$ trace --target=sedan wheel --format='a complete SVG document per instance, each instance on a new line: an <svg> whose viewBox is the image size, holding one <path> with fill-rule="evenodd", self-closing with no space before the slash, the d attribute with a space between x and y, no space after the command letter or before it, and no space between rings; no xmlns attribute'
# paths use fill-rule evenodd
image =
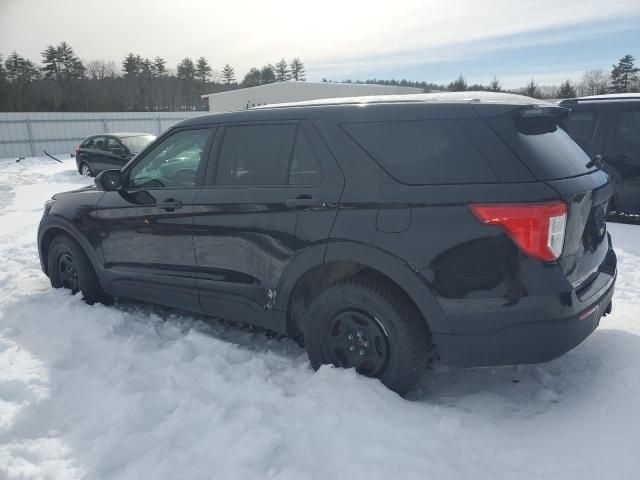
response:
<svg viewBox="0 0 640 480"><path fill-rule="evenodd" d="M86 176L91 176L91 170L89 166L85 163L83 163L80 168L80 171L81 175Z"/></svg>

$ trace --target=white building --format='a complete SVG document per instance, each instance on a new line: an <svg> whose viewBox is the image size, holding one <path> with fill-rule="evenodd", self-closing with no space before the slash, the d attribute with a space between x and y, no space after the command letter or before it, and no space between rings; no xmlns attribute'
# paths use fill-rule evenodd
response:
<svg viewBox="0 0 640 480"><path fill-rule="evenodd" d="M285 81L258 86L202 95L202 99L207 98L209 105L209 111L214 112L234 111L243 110L261 105L330 98L378 95L411 94L424 92L421 88L367 84L321 82Z"/></svg>

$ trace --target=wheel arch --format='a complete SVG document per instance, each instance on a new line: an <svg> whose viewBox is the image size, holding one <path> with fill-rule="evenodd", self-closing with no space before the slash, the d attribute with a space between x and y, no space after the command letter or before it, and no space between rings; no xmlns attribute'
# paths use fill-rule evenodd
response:
<svg viewBox="0 0 640 480"><path fill-rule="evenodd" d="M100 281L101 286L105 291L109 291L109 282L104 272L99 258L96 252L86 237L75 227L67 221L59 217L52 217L47 219L45 223L40 226L38 234L38 247L42 269L47 276L49 275L48 268L48 251L51 243L55 237L62 234L70 237L76 242L87 256Z"/></svg>
<svg viewBox="0 0 640 480"><path fill-rule="evenodd" d="M295 317L300 315L304 302L300 288L309 288L309 293L314 289L321 288L320 282L331 284L347 276L369 269L396 286L400 291L406 295L421 313L429 329L434 333L451 333L451 329L440 307L425 281L419 273L405 262L385 251L366 245L354 242L340 241L329 243L325 249L314 248L298 257L287 269L278 290L277 301L273 308L287 312L286 325L281 329L295 337L300 329ZM295 304L299 301L300 305Z"/></svg>

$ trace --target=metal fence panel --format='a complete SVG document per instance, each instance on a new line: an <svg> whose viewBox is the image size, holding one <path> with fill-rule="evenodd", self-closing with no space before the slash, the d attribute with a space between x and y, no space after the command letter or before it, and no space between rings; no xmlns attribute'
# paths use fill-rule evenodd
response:
<svg viewBox="0 0 640 480"><path fill-rule="evenodd" d="M15 158L23 156L41 156L45 149L50 153L59 155L70 154L80 141L92 134L122 132L144 132L158 135L171 126L185 119L208 114L208 112L65 112L18 112L14 113L0 113L0 158Z"/></svg>

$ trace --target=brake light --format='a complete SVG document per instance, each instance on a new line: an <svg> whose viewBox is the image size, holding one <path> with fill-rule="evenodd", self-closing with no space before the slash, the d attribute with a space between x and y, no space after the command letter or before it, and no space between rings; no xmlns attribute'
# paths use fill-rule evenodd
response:
<svg viewBox="0 0 640 480"><path fill-rule="evenodd" d="M77 156L80 152L80 147L75 147L75 153Z"/></svg>
<svg viewBox="0 0 640 480"><path fill-rule="evenodd" d="M544 261L554 261L562 254L566 226L567 208L565 202L555 202L493 204L471 204L469 207L472 213L483 223L502 227L522 251L529 256Z"/></svg>

